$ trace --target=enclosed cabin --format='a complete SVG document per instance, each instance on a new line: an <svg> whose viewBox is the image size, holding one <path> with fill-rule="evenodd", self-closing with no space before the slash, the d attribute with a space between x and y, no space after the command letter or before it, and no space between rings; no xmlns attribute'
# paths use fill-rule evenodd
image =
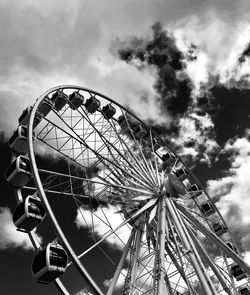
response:
<svg viewBox="0 0 250 295"><path fill-rule="evenodd" d="M36 278L38 283L49 283L51 282L64 273L66 269L68 261L68 257L66 252L62 246L58 244L54 244L50 243L45 248L38 252L34 259L32 266L32 273L35 278Z"/></svg>
<svg viewBox="0 0 250 295"><path fill-rule="evenodd" d="M54 106L54 104L50 98L49 97L45 97L39 104L37 109L39 113L40 114L45 117L45 115L46 117L53 108Z"/></svg>
<svg viewBox="0 0 250 295"><path fill-rule="evenodd" d="M28 125L30 116L32 110L32 106L30 106L26 108L22 113L18 120L20 126L21 125ZM37 112L36 111L33 124L33 128L34 128L40 123L41 119L42 119L40 114Z"/></svg>
<svg viewBox="0 0 250 295"><path fill-rule="evenodd" d="M25 185L29 182L32 177L30 164L29 159L23 156L18 156L11 164L7 170L5 175L7 180L10 184L11 185L15 187L21 187Z"/></svg>
<svg viewBox="0 0 250 295"><path fill-rule="evenodd" d="M209 201L204 202L199 206L201 211L205 216L209 216L214 213L215 213L215 209L212 203L208 200Z"/></svg>
<svg viewBox="0 0 250 295"><path fill-rule="evenodd" d="M63 110L61 109L66 105L68 101L68 96L61 90L59 90L54 93L53 94L51 98L51 99L54 104L54 109L57 111Z"/></svg>
<svg viewBox="0 0 250 295"><path fill-rule="evenodd" d="M29 232L38 226L40 222L42 222L46 215L46 214L40 199L36 197L32 196L27 196L24 201L20 203L14 212L13 217L13 221L15 225L20 231Z"/></svg>
<svg viewBox="0 0 250 295"><path fill-rule="evenodd" d="M70 108L74 110L78 109L82 104L83 106L84 101L84 97L77 91L74 92L69 95L69 99L70 103L69 104Z"/></svg>
<svg viewBox="0 0 250 295"><path fill-rule="evenodd" d="M28 149L28 136L27 127L23 125L20 125L17 130L14 131L12 136L10 138L8 144L11 150L16 153L19 154L23 155L27 153ZM32 136L32 137L33 142L35 138L35 134L33 131Z"/></svg>
<svg viewBox="0 0 250 295"><path fill-rule="evenodd" d="M248 284L245 284L241 286L238 288L238 294L241 295L250 295L250 288Z"/></svg>
<svg viewBox="0 0 250 295"><path fill-rule="evenodd" d="M117 121L120 126L122 129L126 129L132 126L132 121L131 117L127 114L125 115L121 115L119 116Z"/></svg>
<svg viewBox="0 0 250 295"><path fill-rule="evenodd" d="M193 184L189 186L188 189L188 190L191 194L191 196L195 198L203 194L203 190L196 184Z"/></svg>
<svg viewBox="0 0 250 295"><path fill-rule="evenodd" d="M227 229L225 225L220 221L216 221L212 223L212 227L214 231L217 236L220 236L227 232Z"/></svg>
<svg viewBox="0 0 250 295"><path fill-rule="evenodd" d="M85 106L88 112L92 114L96 112L100 106L100 101L93 96L92 96L86 100Z"/></svg>
<svg viewBox="0 0 250 295"><path fill-rule="evenodd" d="M176 157L172 154L169 152L166 153L161 156L161 158L165 166L172 165L175 163L176 159Z"/></svg>
<svg viewBox="0 0 250 295"><path fill-rule="evenodd" d="M132 130L134 134L134 137L139 140L145 138L147 135L147 129L142 126L139 124L134 126L133 125Z"/></svg>
<svg viewBox="0 0 250 295"><path fill-rule="evenodd" d="M148 133L145 139L144 137L144 139L147 143L149 148L153 150L151 151L155 151L154 152L158 150L158 149L162 147L162 145L159 140L160 139L155 138L150 136L150 133Z"/></svg>
<svg viewBox="0 0 250 295"><path fill-rule="evenodd" d="M102 112L103 112L105 118L109 120L110 119L115 115L116 111L115 107L111 105L111 103L106 105L102 108Z"/></svg>
<svg viewBox="0 0 250 295"><path fill-rule="evenodd" d="M230 267L230 271L233 277L238 281L242 280L242 279L247 277L246 273L245 272L237 263L233 263Z"/></svg>
<svg viewBox="0 0 250 295"><path fill-rule="evenodd" d="M176 170L175 170L174 174L178 177L180 181L183 181L189 178L189 173L186 168L181 168Z"/></svg>

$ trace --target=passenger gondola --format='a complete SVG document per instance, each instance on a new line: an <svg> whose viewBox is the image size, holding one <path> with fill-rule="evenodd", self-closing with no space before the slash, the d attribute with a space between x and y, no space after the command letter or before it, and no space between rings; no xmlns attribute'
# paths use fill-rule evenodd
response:
<svg viewBox="0 0 250 295"><path fill-rule="evenodd" d="M182 181L189 178L189 174L186 168L182 168L178 169L174 172L177 177Z"/></svg>
<svg viewBox="0 0 250 295"><path fill-rule="evenodd" d="M54 105L54 104L49 97L45 97L39 104L37 109L40 114L44 116L44 117L48 115L51 110L53 109Z"/></svg>
<svg viewBox="0 0 250 295"><path fill-rule="evenodd" d="M20 126L21 125L27 125L29 121L31 110L32 112L32 106L30 106L24 110L18 120ZM34 128L40 123L41 119L41 116L37 111L34 118L33 127Z"/></svg>
<svg viewBox="0 0 250 295"><path fill-rule="evenodd" d="M194 198L196 198L202 195L203 194L203 190L196 184L192 184L191 186L191 183L188 187L188 193L189 191L191 193L191 197Z"/></svg>
<svg viewBox="0 0 250 295"><path fill-rule="evenodd" d="M105 118L109 120L110 119L115 115L116 111L116 109L110 104L106 104L108 105L104 106L102 110L105 117Z"/></svg>
<svg viewBox="0 0 250 295"><path fill-rule="evenodd" d="M227 232L227 228L226 227L223 223L219 221L216 221L212 223L212 227L217 236L220 236Z"/></svg>
<svg viewBox="0 0 250 295"><path fill-rule="evenodd" d="M203 203L200 206L201 211L205 216L209 216L214 213L215 213L215 209L213 205L212 205L210 201L207 201Z"/></svg>
<svg viewBox="0 0 250 295"><path fill-rule="evenodd" d="M77 109L82 105L84 101L84 97L77 91L74 92L69 95L69 99L70 103L69 105L71 109L75 110Z"/></svg>
<svg viewBox="0 0 250 295"><path fill-rule="evenodd" d="M164 154L163 154L161 158L164 164L169 165L173 164L174 163L176 159L174 155L168 152Z"/></svg>
<svg viewBox="0 0 250 295"><path fill-rule="evenodd" d="M238 288L239 295L250 295L250 289L248 284L245 284L241 286Z"/></svg>
<svg viewBox="0 0 250 295"><path fill-rule="evenodd" d="M29 232L39 225L40 222L44 219L46 214L40 199L36 197L32 196L27 196L25 200L21 203L18 206L14 212L13 217L13 221L15 225L18 229L22 231Z"/></svg>
<svg viewBox="0 0 250 295"><path fill-rule="evenodd" d="M143 127L140 125L136 125L138 126L134 126L132 129L134 133L135 138L140 140L141 139L145 138L147 135L147 130Z"/></svg>
<svg viewBox="0 0 250 295"><path fill-rule="evenodd" d="M128 113L125 115L120 115L117 120L118 123L122 129L126 129L132 126L132 121L133 121L130 115Z"/></svg>
<svg viewBox="0 0 250 295"><path fill-rule="evenodd" d="M17 130L14 131L12 136L10 138L8 144L11 150L16 153L19 154L23 155L27 153L28 149L28 148L27 127L23 125L20 125ZM33 136L32 140L34 140L35 136L35 134L33 131Z"/></svg>
<svg viewBox="0 0 250 295"><path fill-rule="evenodd" d="M30 163L29 164L29 159L23 156L18 156L11 164L7 170L5 175L7 180L12 186L17 187L21 187L25 185L29 182L32 177Z"/></svg>
<svg viewBox="0 0 250 295"><path fill-rule="evenodd" d="M32 273L39 283L49 283L51 282L64 273L66 269L68 261L68 257L66 252L62 246L58 244L54 244L50 243L46 246L47 247L38 252L34 259L32 266Z"/></svg>
<svg viewBox="0 0 250 295"><path fill-rule="evenodd" d="M54 104L54 107L56 111L60 111L67 103L68 101L68 97L63 91L59 90L57 91L52 95L51 99Z"/></svg>
<svg viewBox="0 0 250 295"><path fill-rule="evenodd" d="M242 280L242 279L247 277L246 273L245 272L237 263L233 263L230 267L231 273L234 278L238 281Z"/></svg>
<svg viewBox="0 0 250 295"><path fill-rule="evenodd" d="M98 109L100 105L100 101L93 96L90 97L90 98L86 100L85 106L88 112L92 114L96 112Z"/></svg>

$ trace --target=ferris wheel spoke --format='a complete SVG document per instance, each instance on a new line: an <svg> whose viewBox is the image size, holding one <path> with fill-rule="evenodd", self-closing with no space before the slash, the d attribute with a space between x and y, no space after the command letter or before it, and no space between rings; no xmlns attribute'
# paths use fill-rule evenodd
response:
<svg viewBox="0 0 250 295"><path fill-rule="evenodd" d="M122 138L117 130L115 125L111 123L119 139L120 144L125 147L124 151L130 155L131 159L133 159L135 164L137 168L141 169L142 172L149 181L154 185L156 185L154 177L152 177L152 173L151 173L150 169L146 169L144 168L148 168L147 162L145 158L138 145L136 145L138 150L140 151L142 156L143 156L143 160L138 156L136 157L132 151L132 149L134 145L134 143L129 147L128 143L126 143L125 139ZM151 180L149 176L148 178L148 173L151 177ZM152 182L153 180L153 184Z"/></svg>
<svg viewBox="0 0 250 295"><path fill-rule="evenodd" d="M93 218L91 218L92 222L92 223L91 227L86 220L82 211L82 203L78 201L80 200L75 199L75 202L77 206L80 213L81 217L85 223L85 225L88 230L91 234L92 238L95 243L97 242L96 239L94 228L94 225ZM115 265L115 263L108 253L102 248L100 244L99 243L98 248L110 262L114 265ZM95 214L96 217L103 222L106 226L110 226L111 229L111 226L104 221ZM120 240L120 241L123 245L124 243L116 233L114 233L117 239ZM91 215L93 214L93 210L91 209L90 208ZM78 202L79 204L81 206L78 206Z"/></svg>
<svg viewBox="0 0 250 295"><path fill-rule="evenodd" d="M178 262L175 256L172 252L167 243L166 242L165 247L166 251L168 256L169 256L175 267L177 271L180 275L180 276L186 284L188 287L192 295L198 295L193 288L193 287L190 283L188 278L186 277L185 268L182 262L181 263L181 264Z"/></svg>
<svg viewBox="0 0 250 295"><path fill-rule="evenodd" d="M179 204L176 204L176 206L187 220L201 232L218 246L223 252L230 257L242 267L246 273L250 275L250 267L246 264L244 260L231 249L218 237L213 232L209 230L196 219L192 214L188 212L189 211Z"/></svg>
<svg viewBox="0 0 250 295"><path fill-rule="evenodd" d="M134 187L109 183L102 181L98 181L93 179L89 179L72 175L70 176L67 174L56 172L51 170L39 169L39 173L41 173L49 175L49 176L54 175L59 177L63 177L63 178L68 180L68 184L70 181L70 179L81 181L85 183L87 184L85 185L91 184L95 184L100 185L104 187L105 186L110 187L116 189L123 189L126 191L130 191L134 192L151 196L152 194L152 192L147 191ZM61 183L58 183L58 187L60 184Z"/></svg>
<svg viewBox="0 0 250 295"><path fill-rule="evenodd" d="M211 282L203 268L203 265L199 260L195 252L195 248L193 246L190 242L189 236L186 233L180 218L179 217L176 213L175 207L173 206L173 202L168 198L166 198L166 202L167 208L169 211L173 220L175 228L176 228L179 235L190 259L192 263L204 291L205 292L212 295L216 294Z"/></svg>
<svg viewBox="0 0 250 295"><path fill-rule="evenodd" d="M173 243L175 248L174 253L176 254L169 254L172 260L183 279L189 288L189 289L193 291L193 288L189 281L189 280L186 275L185 271L187 267L184 262L183 259L186 259L186 254L181 250L178 242L177 241L176 234L177 234L174 229L174 226L171 219L170 218L170 217L167 213L167 218L169 226L169 229L172 239L171 239ZM169 251L167 252L172 253L168 246ZM171 243L168 244L173 247ZM180 265L178 262L179 259Z"/></svg>
<svg viewBox="0 0 250 295"><path fill-rule="evenodd" d="M225 280L225 278L221 272L210 258L206 251L204 249L202 245L193 232L191 228L184 219L184 223L186 224L186 227L197 248L204 258L220 282L223 288L229 295L233 295L227 284Z"/></svg>
<svg viewBox="0 0 250 295"><path fill-rule="evenodd" d="M78 256L78 258L80 258L84 256L89 252L99 245L101 243L104 241L125 225L129 223L129 222L137 217L144 212L149 208L155 204L157 200L150 200L148 203L143 206L143 207L133 214L119 225L114 229L111 229L106 232L100 239L100 240L90 247L85 251ZM69 265L71 264L70 262Z"/></svg>
<svg viewBox="0 0 250 295"><path fill-rule="evenodd" d="M127 159L119 150L114 144L106 139L105 134L101 134L103 133L94 126L96 125L92 123L90 119L89 121L93 128L106 146L109 152L109 153L118 166L120 165L119 158L123 159L126 164L131 168L131 172L133 169L134 173L135 173L145 181L148 185L152 185L152 183L150 179L146 177L144 176L146 175L141 174L141 171L140 166L138 166L136 165L138 169L135 169L133 162L131 164L131 159ZM115 156L112 151L110 147L112 147L119 157ZM120 137L120 142L124 142L123 141ZM138 170L139 168L139 172Z"/></svg>
<svg viewBox="0 0 250 295"><path fill-rule="evenodd" d="M83 143L82 139L74 132L74 136L70 135L67 131L63 130L60 126L55 126L55 128L57 128L62 132L66 133L69 137L74 139L74 141L80 144L83 144L86 149L85 150L88 148L94 153L97 158L100 158L103 163L107 166L106 161L117 169L122 171L124 175L128 175L132 178L136 180L138 182L144 187L146 186L149 189L151 189L151 187L146 185L144 181L140 179L126 170L125 170L119 165L115 163L111 160L103 156L98 155L95 151L86 145L86 143ZM44 139L39 139L41 140L45 143L49 145L50 147L54 148L53 145L48 144L48 142L45 142ZM56 150L64 154L63 151L59 148ZM48 122L52 122L51 121L47 119ZM70 127L66 124L68 123L65 123L67 127ZM84 150L80 153L83 154ZM65 155L68 157L68 156L66 153ZM72 158L70 157L69 157L70 159ZM64 143L63 146L65 145Z"/></svg>

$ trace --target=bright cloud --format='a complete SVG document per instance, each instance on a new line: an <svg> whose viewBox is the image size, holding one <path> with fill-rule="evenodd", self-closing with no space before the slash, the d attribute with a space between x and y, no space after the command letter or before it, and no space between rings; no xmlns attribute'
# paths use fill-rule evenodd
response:
<svg viewBox="0 0 250 295"><path fill-rule="evenodd" d="M123 287L125 278L127 274L127 269L122 269L119 276L118 281L117 280L116 287L114 288L118 289L122 287ZM112 281L112 277L111 279L108 279L103 282L103 285L108 288L110 285Z"/></svg>
<svg viewBox="0 0 250 295"><path fill-rule="evenodd" d="M230 204L236 204L240 209L242 213L243 218L243 222L250 222L249 212L250 210L250 204L249 200L250 190L249 176L250 164L250 143L249 138L245 137L243 138L239 138L234 141L228 142L225 147L224 152L232 152L232 163L230 171L230 175L225 177L218 180L209 181L208 183L211 196L215 196L219 194L223 194L218 204L221 211L225 215L229 208ZM246 135L249 136L249 130Z"/></svg>
<svg viewBox="0 0 250 295"><path fill-rule="evenodd" d="M229 225L232 231L241 244L244 250L250 250L250 237L249 232L250 216L249 218L250 204L249 200L250 190L249 176L250 166L250 144L249 137L250 133L248 129L244 137L231 140L225 145L223 152L227 153L231 153L231 167L226 176L216 180L212 180L208 181L208 190L212 198L218 198L217 206Z"/></svg>
<svg viewBox="0 0 250 295"><path fill-rule="evenodd" d="M12 215L9 208L5 207L0 207L0 249L4 250L5 249L12 248L21 247L26 250L32 249L33 247L27 234L17 231L12 220Z"/></svg>
<svg viewBox="0 0 250 295"><path fill-rule="evenodd" d="M187 72L194 84L197 93L201 83L207 83L209 78L209 74L215 75L219 74L220 78L220 82L225 83L232 77L236 76L236 67L239 56L249 42L250 23L246 21L231 22L228 18L223 18L216 10L211 10L204 14L202 21L200 16L195 15L185 20L181 20L179 24L173 28L177 39L177 45L185 52L187 52L191 43L198 47L196 54L197 59L191 62L187 63ZM245 65L240 70L237 75L241 75L246 72Z"/></svg>
<svg viewBox="0 0 250 295"><path fill-rule="evenodd" d="M120 209L113 206L107 207L98 207L98 209L92 213L88 210L86 210L82 207L78 209L76 219L76 223L79 228L82 227L89 228L90 233L93 225L94 234L100 237L102 236L111 229L113 230L121 224L124 220L120 214L116 212ZM128 239L130 234L130 228L126 225L118 230L113 234L106 239L105 241L114 247L120 249L124 248L124 245Z"/></svg>
<svg viewBox="0 0 250 295"><path fill-rule="evenodd" d="M179 124L180 130L177 138L171 139L174 143L181 147L180 153L183 155L189 155L195 160L201 159L203 161L210 163L209 156L217 150L218 145L214 137L214 125L211 117L207 114L202 116L197 114L195 110L186 115L179 119Z"/></svg>

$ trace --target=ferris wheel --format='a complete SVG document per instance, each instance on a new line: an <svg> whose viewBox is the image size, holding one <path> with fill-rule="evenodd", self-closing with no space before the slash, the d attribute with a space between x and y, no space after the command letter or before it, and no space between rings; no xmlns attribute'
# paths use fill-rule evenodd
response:
<svg viewBox="0 0 250 295"><path fill-rule="evenodd" d="M91 294L155 295L240 294L250 294L250 268L244 261L239 247L234 240L222 216L198 180L171 147L129 110L101 93L83 87L66 85L49 89L20 115L18 127L9 140L9 145L12 152L12 162L6 172L6 178L16 191L17 207L13 215L13 220L18 230L28 233L35 250L32 272L37 282L46 283L54 282L61 294L75 294L77 290L87 288Z"/></svg>

